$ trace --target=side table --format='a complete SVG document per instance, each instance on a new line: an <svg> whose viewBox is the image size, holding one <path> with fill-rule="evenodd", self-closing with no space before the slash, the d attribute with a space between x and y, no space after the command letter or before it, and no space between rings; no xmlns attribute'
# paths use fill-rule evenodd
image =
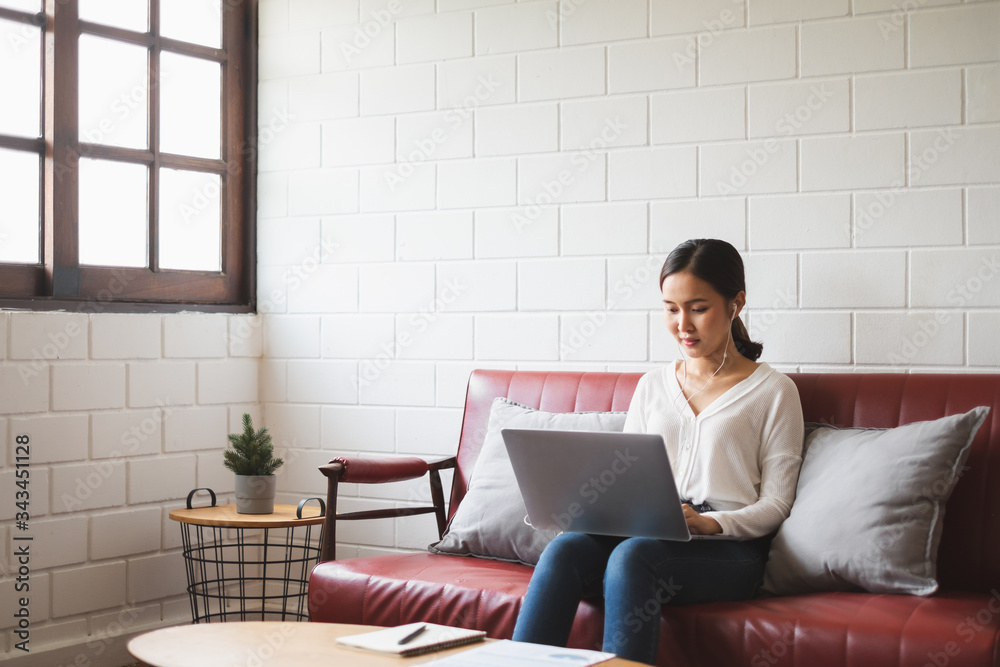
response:
<svg viewBox="0 0 1000 667"><path fill-rule="evenodd" d="M181 524L184 557L193 623L234 620L241 621L255 620L266 621L308 620L307 596L308 576L318 560L321 548L325 505L320 498L305 499L297 505L274 505L274 513L264 515L238 514L235 504L216 506L214 493L209 489L195 489L188 495L187 508L170 511L169 517ZM212 506L192 507L191 500L195 491L208 490L212 499ZM319 500L320 507L305 507L308 500Z"/></svg>

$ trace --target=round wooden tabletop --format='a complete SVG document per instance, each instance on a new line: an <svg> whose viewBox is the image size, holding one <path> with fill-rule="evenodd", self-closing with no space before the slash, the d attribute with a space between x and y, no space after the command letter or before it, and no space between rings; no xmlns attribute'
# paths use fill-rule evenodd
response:
<svg viewBox="0 0 1000 667"><path fill-rule="evenodd" d="M268 667L330 667L338 665L357 667L399 666L420 664L474 648L478 644L406 658L371 654L340 647L333 643L337 637L379 629L373 626L303 622L228 622L179 626L157 630L133 638L128 644L128 650L136 658L151 667L227 667L259 664ZM640 664L617 658L600 664L612 667L623 667Z"/></svg>
<svg viewBox="0 0 1000 667"><path fill-rule="evenodd" d="M320 515L321 509L315 506L307 506L302 509L302 519L297 518L297 505L275 504L273 514L239 514L234 503L229 505L196 507L191 509L179 509L171 511L169 515L170 519L184 523L208 526L220 526L236 528L278 528L321 524L325 518Z"/></svg>

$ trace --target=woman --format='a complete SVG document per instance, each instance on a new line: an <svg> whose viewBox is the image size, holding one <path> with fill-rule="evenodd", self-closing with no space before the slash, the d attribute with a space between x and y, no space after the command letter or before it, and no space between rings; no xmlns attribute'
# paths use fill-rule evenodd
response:
<svg viewBox="0 0 1000 667"><path fill-rule="evenodd" d="M676 542L640 537L626 538L563 532L546 547L535 569L512 637L516 640L565 646L580 599L603 594L605 605L604 650L628 659L655 664L662 605L753 598L762 577L771 537L790 512L801 462L803 419L797 390L790 379L757 361L763 346L752 341L738 317L746 302L743 262L735 248L722 240L700 239L682 243L670 253L660 273L666 327L683 353L677 362L649 372L640 379L629 408L624 431L660 433L664 438L677 486L685 501L683 509L691 534L737 538Z"/></svg>

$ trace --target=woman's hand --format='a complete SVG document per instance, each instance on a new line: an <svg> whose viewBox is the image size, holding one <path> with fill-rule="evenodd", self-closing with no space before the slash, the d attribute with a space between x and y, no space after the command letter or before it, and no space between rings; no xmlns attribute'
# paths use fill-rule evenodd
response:
<svg viewBox="0 0 1000 667"><path fill-rule="evenodd" d="M702 515L692 508L687 504L682 504L683 511L690 533L697 535L710 535L722 533L722 527L715 519Z"/></svg>

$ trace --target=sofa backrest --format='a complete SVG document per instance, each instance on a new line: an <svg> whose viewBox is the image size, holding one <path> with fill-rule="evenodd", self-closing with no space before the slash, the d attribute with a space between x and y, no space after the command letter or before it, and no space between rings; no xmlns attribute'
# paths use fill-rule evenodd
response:
<svg viewBox="0 0 1000 667"><path fill-rule="evenodd" d="M898 374L788 373L799 389L805 421L847 426L890 428L909 423L963 413L979 405L989 406L992 411L976 436L965 470L947 505L945 525L939 555L938 581L945 590L987 591L1000 587L1000 531L995 530L1000 518L1000 374ZM626 411L641 373L607 372L544 372L497 370L475 370L470 378L449 510L451 516L464 496L484 438L492 399L501 396L534 408L552 412L603 411Z"/></svg>

